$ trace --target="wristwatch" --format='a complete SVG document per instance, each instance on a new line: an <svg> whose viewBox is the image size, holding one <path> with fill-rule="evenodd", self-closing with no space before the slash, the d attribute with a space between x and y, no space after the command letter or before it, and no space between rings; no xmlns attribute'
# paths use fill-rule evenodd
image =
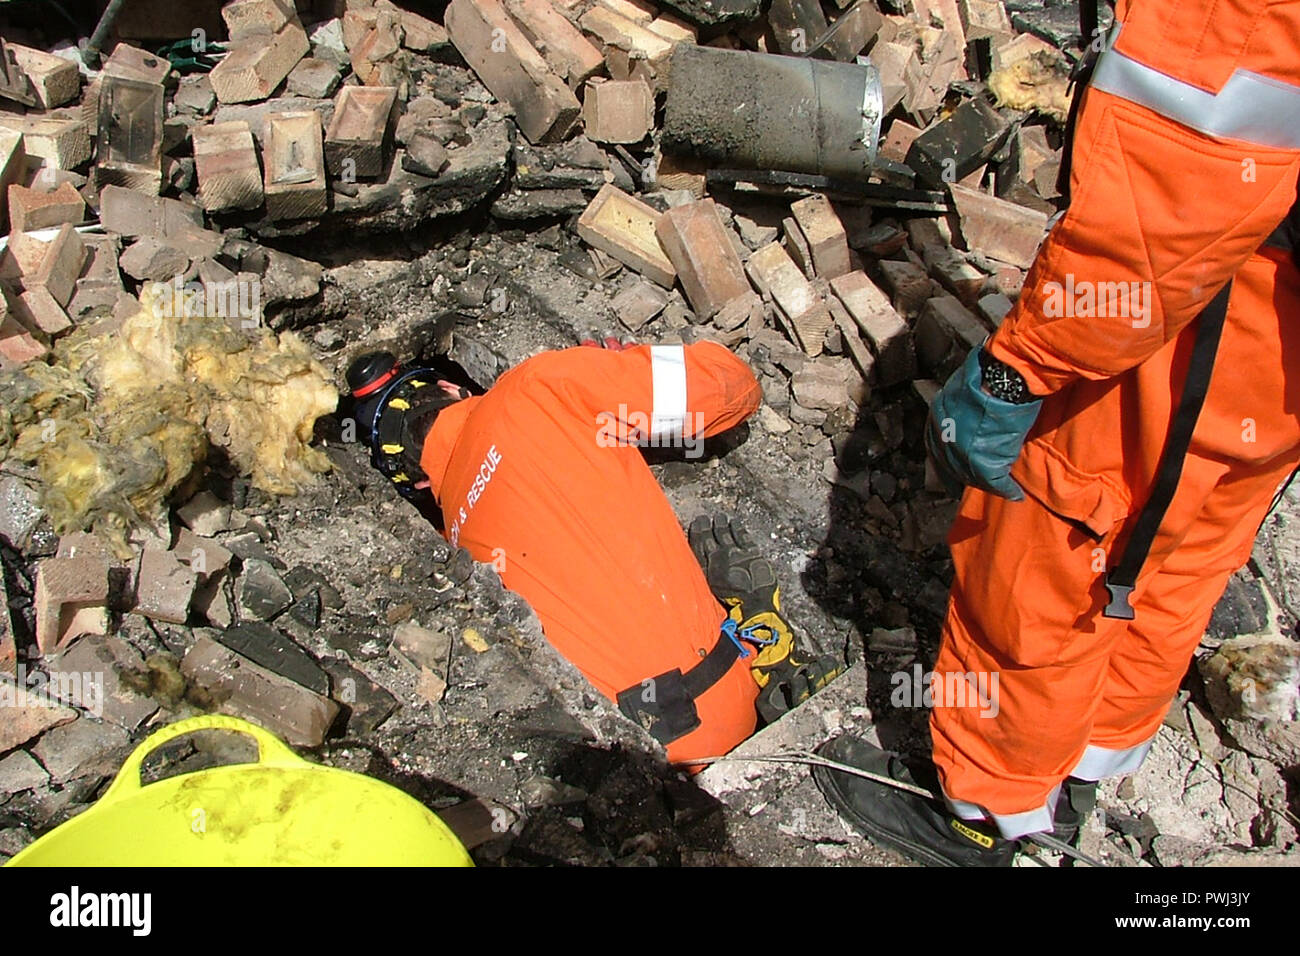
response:
<svg viewBox="0 0 1300 956"><path fill-rule="evenodd" d="M994 397L1012 404L1026 404L1037 400L1037 397L1030 393L1026 382L1018 371L994 357L982 347L978 355L982 376L981 384L984 390Z"/></svg>

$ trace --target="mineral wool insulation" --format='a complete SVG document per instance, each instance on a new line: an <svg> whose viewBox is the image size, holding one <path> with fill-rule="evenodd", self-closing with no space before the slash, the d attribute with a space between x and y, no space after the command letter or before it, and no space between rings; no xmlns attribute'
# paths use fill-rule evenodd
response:
<svg viewBox="0 0 1300 956"><path fill-rule="evenodd" d="M34 364L0 373L0 394L7 398L0 415L0 460L11 457L36 466L43 483L43 505L59 534L94 527L122 547L129 527L140 522L157 524L168 496L217 448L257 488L273 494L296 494L329 467L327 456L309 445L317 418L334 410L339 396L326 373L297 336L259 328L250 332L231 327L223 317L171 315L186 310L155 308L156 299L146 293L141 310L108 334L78 329L57 346L53 365Z"/></svg>

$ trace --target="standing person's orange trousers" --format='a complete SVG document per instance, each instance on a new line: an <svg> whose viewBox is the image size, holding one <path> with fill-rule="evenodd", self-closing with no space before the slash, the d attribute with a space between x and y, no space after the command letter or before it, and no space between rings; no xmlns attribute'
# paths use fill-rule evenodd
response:
<svg viewBox="0 0 1300 956"><path fill-rule="evenodd" d="M1070 209L1045 241L1016 307L986 346L992 355L1019 371L1044 404L1012 474L1027 493L1022 503L968 490L950 536L955 575L936 673L997 677L997 701L962 707L938 694L931 722L935 760L949 804L964 818L991 816L1008 838L1051 828L1056 791L1067 776L1094 780L1137 768L1150 745L1229 576L1248 559L1255 533L1278 487L1300 460L1300 278L1290 252L1262 245L1295 202L1300 143L1300 4L1238 0L1132 0L1118 4L1119 36L1103 55L1080 110L1073 155ZM1105 619L1105 572L1116 565L1155 479L1184 382L1200 311L1230 278L1235 280L1213 375L1177 490L1134 589L1135 620ZM1136 289L1142 311L1100 309L1101 290ZM1062 312L1060 288L1096 290L1092 304Z"/></svg>
<svg viewBox="0 0 1300 956"><path fill-rule="evenodd" d="M1040 439L1029 447L1012 474L1029 492L1019 504L972 488L966 492L950 536L955 575L936 673L998 674L996 706L944 706L938 694L932 718L934 757L950 802L971 819L991 812L1006 832L1048 828L1057 785L1068 775L1090 780L1137 769L1168 708L1229 577L1247 561L1259 525L1279 485L1300 460L1300 276L1288 253L1269 249L1249 261L1236 278L1212 383L1179 485L1134 593L1135 620L1104 619L1103 571L1123 549L1130 522L1120 520L1105 529L1078 500L1111 495L1114 476L1072 474L1073 481L1043 481L1054 446ZM1135 436L1139 409L1156 404L1154 418L1167 420L1170 383L1179 381L1192 343L1186 334L1117 382L1085 385L1096 401L1070 418L1054 438L1067 444L1122 445ZM1140 508L1146 488L1133 488L1131 507Z"/></svg>

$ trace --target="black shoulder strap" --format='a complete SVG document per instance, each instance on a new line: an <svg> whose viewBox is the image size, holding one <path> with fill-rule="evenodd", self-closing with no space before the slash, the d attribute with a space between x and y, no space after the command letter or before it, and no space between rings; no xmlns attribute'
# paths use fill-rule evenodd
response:
<svg viewBox="0 0 1300 956"><path fill-rule="evenodd" d="M1135 615L1129 599L1162 521L1178 485L1187 451L1206 396L1225 319L1232 285L1230 280L1203 309L1198 318L1199 323L1184 386L1150 495L1134 526L1119 563L1106 575L1105 582L1111 599L1103 612L1105 617L1132 620Z"/></svg>
<svg viewBox="0 0 1300 956"><path fill-rule="evenodd" d="M1075 129L1083 91L1089 83L1100 52L1094 46L1099 23L1098 0L1080 0L1081 55L1071 70L1068 92L1071 96L1070 106L1064 130L1060 163L1056 188L1068 206L1070 199L1070 178Z"/></svg>

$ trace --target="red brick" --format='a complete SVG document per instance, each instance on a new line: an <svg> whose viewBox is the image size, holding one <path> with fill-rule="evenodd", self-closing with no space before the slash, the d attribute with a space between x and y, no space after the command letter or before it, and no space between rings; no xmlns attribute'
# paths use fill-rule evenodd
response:
<svg viewBox="0 0 1300 956"><path fill-rule="evenodd" d="M815 195L791 204L791 210L809 246L816 275L822 278L831 279L849 272L851 268L846 230L826 196Z"/></svg>
<svg viewBox="0 0 1300 956"><path fill-rule="evenodd" d="M654 232L672 262L693 309L700 318L707 319L732 299L751 291L740 259L712 200L707 199L671 208L660 217Z"/></svg>
<svg viewBox="0 0 1300 956"><path fill-rule="evenodd" d="M977 251L991 258L1023 268L1030 266L1046 233L1048 217L1042 213L957 184L951 184L950 189L961 223L961 228L968 250Z"/></svg>
<svg viewBox="0 0 1300 956"><path fill-rule="evenodd" d="M580 108L577 99L558 74L551 69L506 11L500 0L452 0L445 12L444 21L453 44L489 90L515 110L517 123L527 139L534 144L564 139L576 121Z"/></svg>
<svg viewBox="0 0 1300 956"><path fill-rule="evenodd" d="M653 124L654 96L649 87L641 79L615 80L596 78L586 82L582 114L586 134L593 142L631 144L641 142L648 134Z"/></svg>
<svg viewBox="0 0 1300 956"><path fill-rule="evenodd" d="M527 37L532 41L551 68L572 87L576 87L601 69L604 64L604 58L600 50L594 45L562 14L546 0L505 0L505 8Z"/></svg>
<svg viewBox="0 0 1300 956"><path fill-rule="evenodd" d="M916 367L911 334L907 324L895 309L885 294L863 272L852 272L831 281L831 288L867 340L877 360L876 367L877 381L883 387L911 379L915 375Z"/></svg>
<svg viewBox="0 0 1300 956"><path fill-rule="evenodd" d="M36 639L41 655L48 654L74 637L87 633L103 634L107 632L108 562L91 554L74 557L45 559L38 564L34 601L36 617Z"/></svg>
<svg viewBox="0 0 1300 956"><path fill-rule="evenodd" d="M15 231L32 231L65 223L80 224L84 218L85 204L79 192L70 183L64 182L56 189L49 192L34 190L15 184L9 186L7 192L11 229Z"/></svg>

